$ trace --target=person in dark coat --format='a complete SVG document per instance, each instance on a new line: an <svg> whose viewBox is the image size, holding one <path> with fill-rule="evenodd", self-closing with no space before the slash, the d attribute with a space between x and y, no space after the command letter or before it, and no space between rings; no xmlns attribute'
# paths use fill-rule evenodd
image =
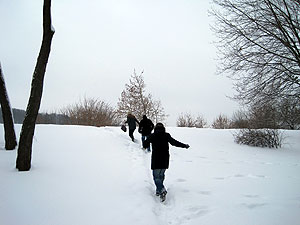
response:
<svg viewBox="0 0 300 225"><path fill-rule="evenodd" d="M128 113L127 117L127 121L126 119L125 123L128 123L129 131L129 135L133 142L134 142L134 138L133 134L136 128L136 123L140 124L139 123L139 122L135 117L135 116L130 113Z"/></svg>
<svg viewBox="0 0 300 225"><path fill-rule="evenodd" d="M153 176L154 182L156 186L156 195L161 197L162 200L167 193L167 192L163 184L165 176L165 172L169 167L169 143L174 146L183 148L187 148L191 147L187 144L182 143L172 138L170 134L165 131L165 128L162 123L157 123L154 129L154 133L152 134L144 141L143 146L145 148L149 147L152 142L152 149L151 168L153 171Z"/></svg>
<svg viewBox="0 0 300 225"><path fill-rule="evenodd" d="M154 126L153 122L149 119L148 119L146 115L144 115L142 120L140 121L139 128L139 132L141 133L142 137L142 145L144 142L148 137L151 133L154 127ZM147 149L148 152L150 152L150 145Z"/></svg>

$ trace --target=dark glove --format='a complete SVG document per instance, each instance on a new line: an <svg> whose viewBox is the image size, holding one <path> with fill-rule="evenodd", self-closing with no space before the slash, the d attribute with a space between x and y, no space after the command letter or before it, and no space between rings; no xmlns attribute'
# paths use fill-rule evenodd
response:
<svg viewBox="0 0 300 225"><path fill-rule="evenodd" d="M185 147L186 148L188 149L190 147L187 143Z"/></svg>

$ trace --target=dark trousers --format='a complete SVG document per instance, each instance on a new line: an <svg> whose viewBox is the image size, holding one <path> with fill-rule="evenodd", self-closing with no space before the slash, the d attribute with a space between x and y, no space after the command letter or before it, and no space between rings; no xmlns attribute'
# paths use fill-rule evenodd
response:
<svg viewBox="0 0 300 225"><path fill-rule="evenodd" d="M142 146L144 142L149 136L150 135L148 135L146 136L142 136ZM150 145L147 149L148 152L152 151L150 149Z"/></svg>
<svg viewBox="0 0 300 225"><path fill-rule="evenodd" d="M129 135L132 140L133 141L134 141L134 137L133 134L135 130L136 129L129 129Z"/></svg>

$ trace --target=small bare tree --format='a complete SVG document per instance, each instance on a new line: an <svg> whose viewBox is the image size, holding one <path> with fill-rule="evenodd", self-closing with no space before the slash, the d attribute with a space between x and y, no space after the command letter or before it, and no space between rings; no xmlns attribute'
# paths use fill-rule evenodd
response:
<svg viewBox="0 0 300 225"><path fill-rule="evenodd" d="M54 30L52 26L51 19L51 0L44 0L43 11L43 38L42 43L36 65L33 76L31 87L31 91L29 101L27 107L25 119L24 119L20 137L17 159L16 164L16 168L20 171L26 171L30 170L31 166L32 144L36 121L41 101L43 89L43 85L46 68L48 60L50 54L52 39L54 34Z"/></svg>
<svg viewBox="0 0 300 225"><path fill-rule="evenodd" d="M2 113L4 126L5 136L5 149L8 150L13 150L17 146L17 142L14 127L14 123L13 118L12 111L7 93L3 74L2 69L0 63L0 100Z"/></svg>
<svg viewBox="0 0 300 225"><path fill-rule="evenodd" d="M167 116L165 113L161 103L159 100L154 100L151 94L146 94L145 86L146 87L143 76L143 71L138 75L135 70L129 81L130 83L125 85L125 90L122 91L121 96L118 103L117 111L120 118L124 118L129 112L135 115L138 120L142 119L143 115L145 115L154 122L163 122Z"/></svg>
<svg viewBox="0 0 300 225"><path fill-rule="evenodd" d="M152 104L151 109L150 111L153 112L148 114L150 115L149 118L150 118L156 123L165 121L168 115L165 113L164 109L160 100L152 100ZM145 115L147 115L146 113ZM152 113L152 117L151 115Z"/></svg>

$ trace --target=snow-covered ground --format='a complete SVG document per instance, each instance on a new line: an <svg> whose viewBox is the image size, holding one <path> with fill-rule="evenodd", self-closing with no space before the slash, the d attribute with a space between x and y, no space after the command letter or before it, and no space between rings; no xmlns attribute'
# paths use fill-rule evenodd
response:
<svg viewBox="0 0 300 225"><path fill-rule="evenodd" d="M168 132L176 139L190 145L190 149L170 147L171 158L170 167L166 174L165 184L168 190L167 200L162 204L155 195L150 166L150 156L141 149L140 135L136 132L137 143L131 142L127 134L123 133L119 127L105 127L101 128L72 126L38 125L35 134L33 150L32 169L28 172L19 172L15 169L16 151L4 151L3 128L1 124L0 155L0 225L132 225L288 225L296 225L300 223L300 131L285 131L285 143L281 149L263 149L234 144L231 130L196 129L192 128L167 128ZM18 134L21 127L17 124L16 129Z"/></svg>

